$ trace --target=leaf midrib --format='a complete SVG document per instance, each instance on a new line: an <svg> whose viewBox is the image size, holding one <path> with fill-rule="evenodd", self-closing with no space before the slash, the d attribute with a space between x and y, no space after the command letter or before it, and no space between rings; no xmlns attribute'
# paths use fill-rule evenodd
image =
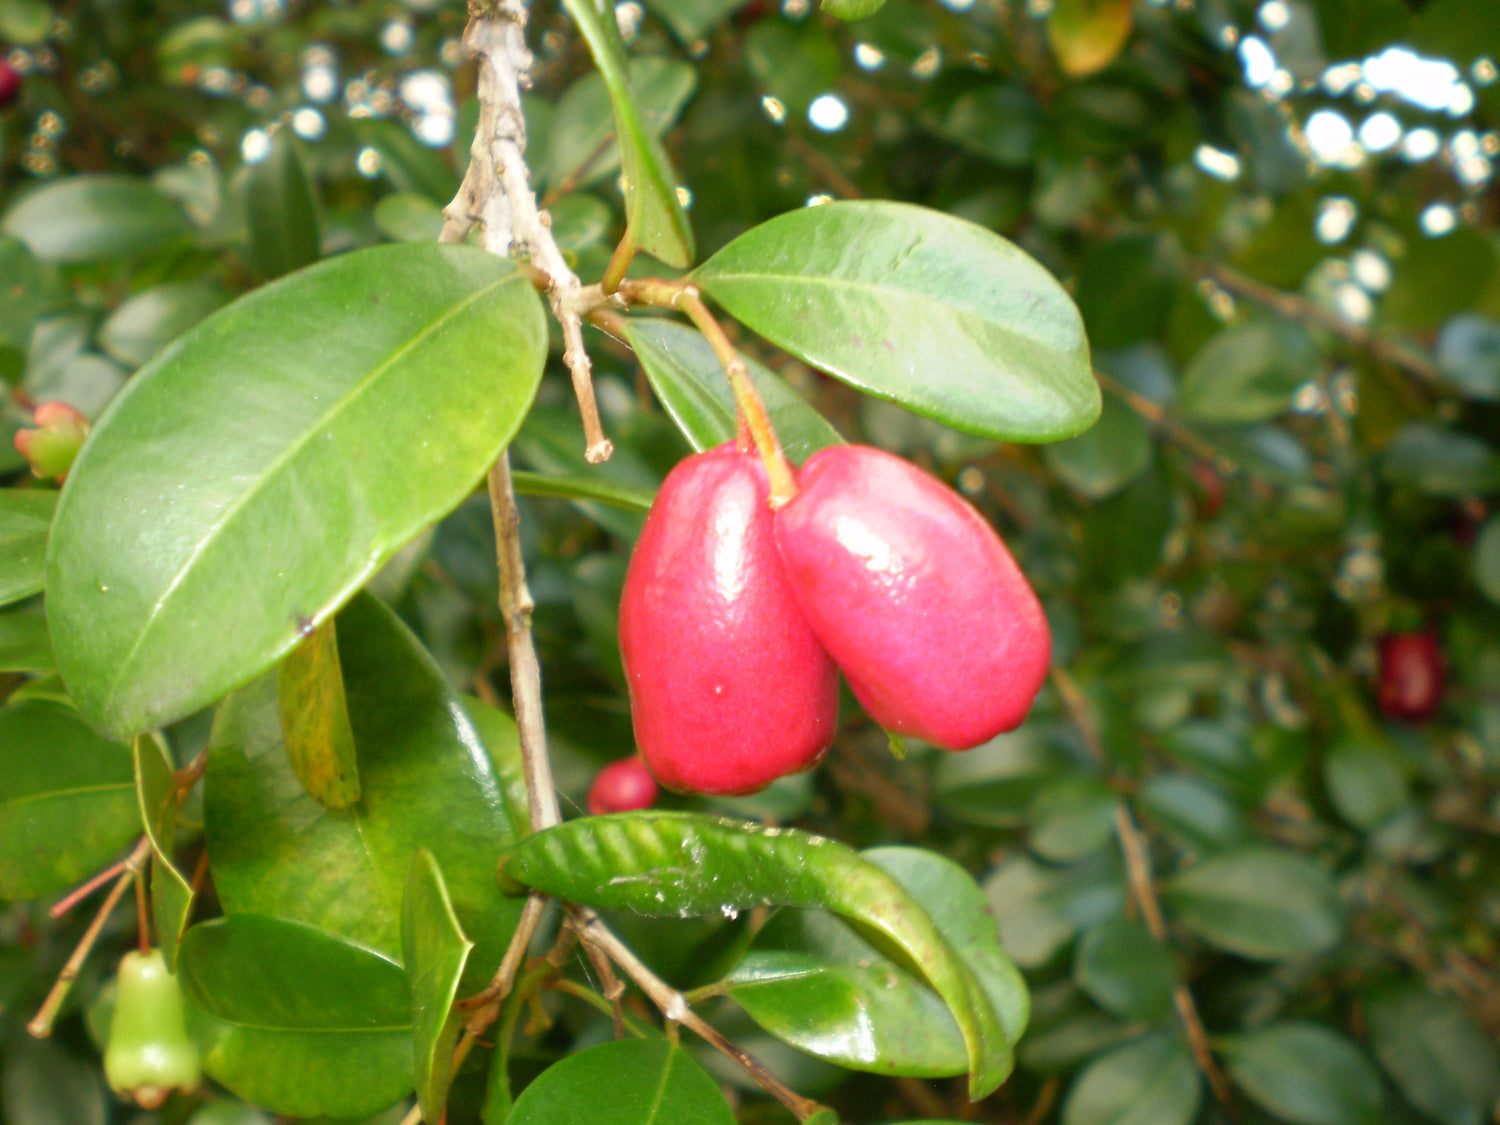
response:
<svg viewBox="0 0 1500 1125"><path fill-rule="evenodd" d="M500 287L516 281L515 273L507 273L496 281L476 291L462 301L449 307L376 366L347 393L339 398L295 441L273 460L254 482L227 507L208 535L200 540L153 605L141 630L121 661L109 684L108 698L117 698L119 685L126 679L147 640L162 617L163 608L193 569L196 561L206 553L238 516L271 480L277 479L282 468L296 459L318 434L377 383L383 374L449 322Z"/></svg>

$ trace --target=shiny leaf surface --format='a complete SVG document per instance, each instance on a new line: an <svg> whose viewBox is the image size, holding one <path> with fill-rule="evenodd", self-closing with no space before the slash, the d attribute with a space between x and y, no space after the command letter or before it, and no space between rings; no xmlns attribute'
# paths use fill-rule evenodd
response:
<svg viewBox="0 0 1500 1125"><path fill-rule="evenodd" d="M60 667L82 712L105 731L129 735L188 714L261 673L294 644L307 622L321 620L425 525L457 505L512 435L533 395L546 349L542 313L535 291L500 259L463 246L401 245L348 254L254 291L201 324L141 371L101 420L71 472L49 546L49 616ZM138 456L141 442L151 445L152 458Z"/></svg>
<svg viewBox="0 0 1500 1125"><path fill-rule="evenodd" d="M1013 1066L1011 1042L993 1004L929 916L892 877L840 843L796 830L782 830L691 814L657 812L588 817L527 837L502 857L499 870L503 885L531 887L601 908L667 916L705 915L772 905L821 908L837 914L901 951L945 1002L964 1036L972 1097L981 1097L1000 1084Z"/></svg>
<svg viewBox="0 0 1500 1125"><path fill-rule="evenodd" d="M680 1047L664 1040L621 1040L588 1048L550 1067L521 1094L506 1120L507 1125L568 1125L575 1122L596 1122L611 1125L671 1125L689 1122L699 1125L732 1125L735 1120L714 1079Z"/></svg>
<svg viewBox="0 0 1500 1125"><path fill-rule="evenodd" d="M949 216L906 204L847 202L787 212L741 235L693 272L694 280L721 305L752 329L811 364L863 390L967 432L1003 440L1042 441L1074 436L1098 418L1100 400L1079 315L1070 298L1046 271L1017 247L983 228Z"/></svg>
<svg viewBox="0 0 1500 1125"><path fill-rule="evenodd" d="M466 1016L452 1010L467 959L474 945L466 938L453 910L441 872L431 852L422 847L413 857L402 902L402 956L410 983L415 1075L418 1099L426 1121L442 1121L452 1073L453 1053Z"/></svg>

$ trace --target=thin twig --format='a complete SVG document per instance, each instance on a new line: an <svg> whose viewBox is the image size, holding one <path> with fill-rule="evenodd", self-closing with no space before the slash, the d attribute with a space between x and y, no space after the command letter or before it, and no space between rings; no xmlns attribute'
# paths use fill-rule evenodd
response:
<svg viewBox="0 0 1500 1125"><path fill-rule="evenodd" d="M501 256L523 255L548 278L547 296L564 335L564 362L569 368L585 431L587 460L595 464L608 458L613 446L604 434L592 384L592 365L582 339L582 315L597 296L586 295L578 276L571 270L551 231L549 216L538 207L525 160L526 128L520 93L528 84L532 57L525 40L526 0L501 0L491 6L473 2L462 43L477 63L480 116L465 177L454 199L444 208L445 222L440 238L446 242L462 242L476 221L484 225L484 247Z"/></svg>
<svg viewBox="0 0 1500 1125"><path fill-rule="evenodd" d="M1288 319L1313 323L1384 362L1406 371L1429 384L1441 382L1441 376L1432 360L1426 356L1376 333L1366 326L1352 322L1334 311L1303 296L1275 288L1223 265L1214 263L1201 266L1201 274L1227 291L1260 304Z"/></svg>
<svg viewBox="0 0 1500 1125"><path fill-rule="evenodd" d="M1116 829L1125 861L1127 881L1131 895L1156 942L1166 944L1169 938L1163 913L1154 889L1149 854L1126 800L1122 798L1116 806ZM1173 1001L1184 1028L1192 1054L1218 1100L1227 1107L1231 1104L1229 1083L1213 1056L1208 1035L1188 985L1181 981L1174 989ZM1057 666L1052 669L1052 680L1065 707L1078 729L1091 756L1102 765L1108 761L1087 697L1066 668Z"/></svg>
<svg viewBox="0 0 1500 1125"><path fill-rule="evenodd" d="M1121 398L1127 406L1149 423L1189 450L1199 459L1218 466L1226 471L1233 471L1234 466L1211 445L1190 430L1175 421L1160 405L1105 373L1096 371L1095 377L1103 388Z"/></svg>
<svg viewBox="0 0 1500 1125"><path fill-rule="evenodd" d="M736 1062L768 1093L780 1102L802 1122L823 1108L819 1103L803 1097L783 1084L764 1067L691 1009L683 995L658 977L608 928L594 911L585 907L574 907L574 925L584 939L602 949L663 1013L668 1020L688 1028L722 1053Z"/></svg>
<svg viewBox="0 0 1500 1125"><path fill-rule="evenodd" d="M37 1014L27 1026L28 1033L37 1038L50 1037L55 1019L73 984L83 963L93 948L110 915L126 891L136 879L151 849L150 837L143 835L125 862L124 869L62 969Z"/></svg>

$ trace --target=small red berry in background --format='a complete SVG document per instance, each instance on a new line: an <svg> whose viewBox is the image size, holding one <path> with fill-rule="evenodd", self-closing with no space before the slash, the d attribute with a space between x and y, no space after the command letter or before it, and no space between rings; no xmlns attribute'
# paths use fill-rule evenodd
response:
<svg viewBox="0 0 1500 1125"><path fill-rule="evenodd" d="M640 756L634 756L610 763L597 774L590 789L587 802L589 812L594 815L631 811L649 808L655 803L659 792L657 784Z"/></svg>
<svg viewBox="0 0 1500 1125"><path fill-rule="evenodd" d="M1412 723L1422 722L1430 718L1440 705L1445 683L1445 662L1437 637L1428 630L1387 634L1380 639L1377 702L1382 714L1389 719Z"/></svg>
<svg viewBox="0 0 1500 1125"><path fill-rule="evenodd" d="M0 109L4 109L18 98L22 84L22 75L4 60L0 58Z"/></svg>
<svg viewBox="0 0 1500 1125"><path fill-rule="evenodd" d="M1205 520L1212 519L1221 511L1224 501L1224 485L1222 477L1214 466L1209 461L1197 461L1192 465L1191 472L1195 488L1195 507L1198 517Z"/></svg>

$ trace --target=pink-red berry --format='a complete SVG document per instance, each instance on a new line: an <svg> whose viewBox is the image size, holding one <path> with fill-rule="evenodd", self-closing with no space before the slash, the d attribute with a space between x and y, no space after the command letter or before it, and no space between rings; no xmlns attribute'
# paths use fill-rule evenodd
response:
<svg viewBox="0 0 1500 1125"><path fill-rule="evenodd" d="M1445 662L1437 636L1428 631L1389 633L1380 639L1377 690L1377 705L1387 718L1403 722L1418 723L1431 718L1441 704L1446 678Z"/></svg>
<svg viewBox="0 0 1500 1125"><path fill-rule="evenodd" d="M640 756L632 756L611 763L599 771L592 784L587 799L588 811L594 815L641 810L652 807L659 796L658 785Z"/></svg>

